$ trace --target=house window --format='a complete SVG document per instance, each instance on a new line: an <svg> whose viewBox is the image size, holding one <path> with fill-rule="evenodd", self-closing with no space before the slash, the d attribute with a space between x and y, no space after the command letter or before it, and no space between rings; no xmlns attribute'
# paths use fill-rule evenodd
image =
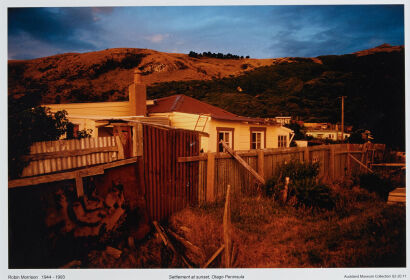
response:
<svg viewBox="0 0 410 280"><path fill-rule="evenodd" d="M251 127L250 130L250 149L262 149L266 147L266 128L264 127Z"/></svg>
<svg viewBox="0 0 410 280"><path fill-rule="evenodd" d="M278 135L278 148L287 147L287 136L285 135Z"/></svg>
<svg viewBox="0 0 410 280"><path fill-rule="evenodd" d="M233 149L234 147L234 128L218 127L217 128L217 151L220 152L225 152L225 150L220 142L220 140L223 140L229 147Z"/></svg>

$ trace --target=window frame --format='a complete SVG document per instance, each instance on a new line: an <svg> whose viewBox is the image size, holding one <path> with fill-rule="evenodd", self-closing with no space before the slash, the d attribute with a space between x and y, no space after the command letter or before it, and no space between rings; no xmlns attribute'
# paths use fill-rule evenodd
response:
<svg viewBox="0 0 410 280"><path fill-rule="evenodd" d="M216 127L217 134L216 137L216 151L219 152L219 133L222 132L227 132L231 133L232 141L231 145L230 146L231 149L234 150L234 133L235 129L231 127Z"/></svg>
<svg viewBox="0 0 410 280"><path fill-rule="evenodd" d="M288 139L288 135L283 135L279 134L277 140L278 138L278 142L277 144L278 148L286 148L288 147L287 143L288 141L287 137ZM284 145L282 146L279 144L283 143Z"/></svg>
<svg viewBox="0 0 410 280"><path fill-rule="evenodd" d="M263 146L261 142L261 148L259 149L265 149L266 147L266 132L267 128L265 127L250 127L250 150L255 150L252 147L252 133L256 132L260 132L263 133ZM256 147L255 149L257 149ZM262 138L261 139L262 141Z"/></svg>

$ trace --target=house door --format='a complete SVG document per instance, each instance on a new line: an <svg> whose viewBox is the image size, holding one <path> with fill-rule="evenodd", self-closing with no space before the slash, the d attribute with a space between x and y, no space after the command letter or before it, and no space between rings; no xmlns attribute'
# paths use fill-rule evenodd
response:
<svg viewBox="0 0 410 280"><path fill-rule="evenodd" d="M132 155L132 138L131 127L129 126L114 126L114 134L115 136L119 136L124 149L124 154L125 158L130 158Z"/></svg>

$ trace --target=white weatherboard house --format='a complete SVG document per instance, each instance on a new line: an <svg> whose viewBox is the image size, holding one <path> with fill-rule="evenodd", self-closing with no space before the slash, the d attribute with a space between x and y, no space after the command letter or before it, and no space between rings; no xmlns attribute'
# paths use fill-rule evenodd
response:
<svg viewBox="0 0 410 280"><path fill-rule="evenodd" d="M129 101L115 102L82 103L60 104L48 104L43 106L50 107L52 112L60 110L66 110L70 121L77 125L77 129L93 129L92 137L114 135L110 122L117 120L137 120L191 130L199 131L201 135L201 151L206 152L220 152L224 151L218 141L223 140L234 150L244 150L288 147L293 137L293 131L281 125L272 119L254 118L239 116L217 107L184 95L177 95L151 100L146 100L146 86L141 83L139 73L135 72L134 83L129 86ZM128 131L132 134L132 130Z"/></svg>
<svg viewBox="0 0 410 280"><path fill-rule="evenodd" d="M204 132L206 136L201 137L201 147L204 152L223 152L222 146L218 143L223 139L229 146L235 150L244 150L288 147L293 135L293 131L271 120L267 120L260 118L252 118L239 116L217 107L184 95L174 95L154 100L153 104L148 106L148 112L149 116L160 117L165 117L170 120L171 126L176 127Z"/></svg>

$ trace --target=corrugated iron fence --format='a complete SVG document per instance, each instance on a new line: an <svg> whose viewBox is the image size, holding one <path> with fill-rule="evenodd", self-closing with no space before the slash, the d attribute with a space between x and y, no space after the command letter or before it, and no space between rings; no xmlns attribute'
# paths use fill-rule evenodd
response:
<svg viewBox="0 0 410 280"><path fill-rule="evenodd" d="M119 140L114 136L109 137L89 138L80 139L37 142L32 145L30 149L30 154L25 157L30 161L28 166L23 169L21 177L33 176L83 167L115 161L124 158L123 154L118 151L123 148L119 146Z"/></svg>
<svg viewBox="0 0 410 280"><path fill-rule="evenodd" d="M160 220L169 216L174 212L182 209L189 205L194 205L198 202L199 162L180 163L176 162L178 157L198 156L200 143L198 133L184 130L163 128L145 125L143 127L144 166L146 197L148 212L152 220Z"/></svg>

